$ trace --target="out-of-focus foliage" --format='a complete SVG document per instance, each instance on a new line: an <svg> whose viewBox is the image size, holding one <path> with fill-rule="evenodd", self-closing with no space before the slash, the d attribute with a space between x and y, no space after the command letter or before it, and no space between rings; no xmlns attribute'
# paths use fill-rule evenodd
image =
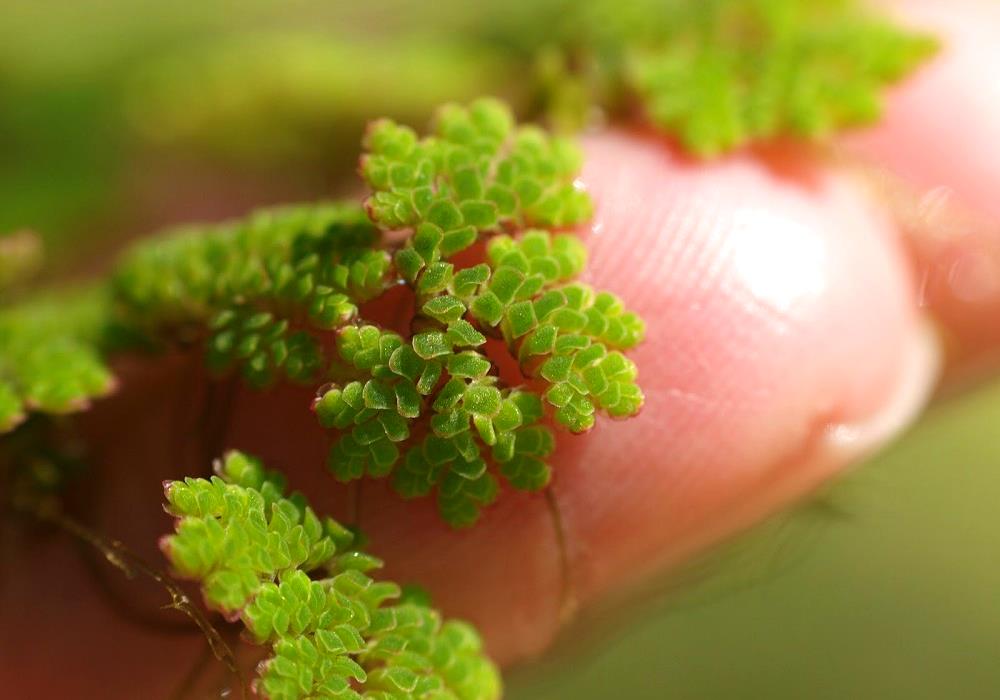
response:
<svg viewBox="0 0 1000 700"><path fill-rule="evenodd" d="M383 114L408 124L423 123L436 103L496 93L513 101L519 114L546 119L560 128L577 128L596 116L634 118L635 108L695 152L709 154L777 134L822 135L839 126L872 120L879 112L879 92L932 49L932 42L900 32L859 12L857 0L581 0L502 1L417 3L398 0L371 3L253 0L234 9L220 0L155 4L108 0L83 5L5 0L0 33L0 134L5 152L0 164L0 231L32 228L53 245L50 256L58 261L75 248L75 233L104 234L134 213L136 180L125 173L154 177L162 155L183 160L185 172L219 172L237 182L252 172L263 178L287 177L290 168L315 174L311 182L338 182L350 173L346 160L368 115Z"/></svg>
<svg viewBox="0 0 1000 700"><path fill-rule="evenodd" d="M595 107L604 111L604 118L633 118L637 113L698 156L712 156L752 142L783 136L816 139L844 127L872 122L880 116L882 92L936 50L933 38L899 29L859 0L631 0L590 0L586 2L543 4L534 11L545 18L529 22L530 11L519 13L498 24L497 35L528 58L534 58L536 89L542 109L558 124L575 129L593 119Z"/></svg>
<svg viewBox="0 0 1000 700"><path fill-rule="evenodd" d="M291 160L309 162L331 158L331 153L354 148L362 128L372 114L382 114L406 121L423 121L437 105L450 100L466 100L482 93L485 87L501 84L510 71L501 53L473 42L404 38L394 40L337 36L315 32L284 33L259 32L208 41L184 51L173 53L139 71L127 94L130 123L141 135L160 145L199 149L218 156L259 163Z"/></svg>
<svg viewBox="0 0 1000 700"><path fill-rule="evenodd" d="M463 3L440 3L430 8L396 0L363 7L351 2L248 0L235 7L221 0L139 3L128 0L103 0L82 4L3 0L0 4L0 216L0 232L31 228L44 240L51 260L58 263L81 251L81 233L89 240L120 234L133 218L144 219L135 191L148 179L155 179L165 147L191 171L221 172L239 182L249 162L256 177L267 177L292 165L317 175L311 180L336 183L352 174L350 158L364 123L374 113L423 123L436 104L513 86L502 53L476 40L476 32L451 30L471 24ZM317 198L325 192L304 192Z"/></svg>
<svg viewBox="0 0 1000 700"><path fill-rule="evenodd" d="M41 267L43 259L42 245L38 236L32 232L23 230L7 235L0 235L0 301L4 300L4 295L13 289L29 280Z"/></svg>
<svg viewBox="0 0 1000 700"><path fill-rule="evenodd" d="M29 412L60 414L78 411L86 407L91 399L107 394L114 386L113 376L101 357L100 347L109 314L107 298L101 289L76 290L73 294L36 299L0 310L0 434L8 431L24 420Z"/></svg>
<svg viewBox="0 0 1000 700"><path fill-rule="evenodd" d="M662 34L643 41L625 39L623 51L626 63L625 74L654 124L678 137L685 146L700 155L713 155L744 144L785 134L811 138L824 136L841 127L874 122L881 114L881 92L886 85L902 77L936 48L933 40L900 30L885 22L867 17L855 2L841 0L708 0L701 2L663 3L665 11L655 13L652 2L636 5L647 12L635 12L635 23L651 22L662 27Z"/></svg>

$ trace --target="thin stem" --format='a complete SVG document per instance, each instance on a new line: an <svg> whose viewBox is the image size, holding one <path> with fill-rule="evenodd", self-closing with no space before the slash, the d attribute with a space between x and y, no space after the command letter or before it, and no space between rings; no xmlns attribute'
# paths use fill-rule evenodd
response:
<svg viewBox="0 0 1000 700"><path fill-rule="evenodd" d="M62 512L50 501L25 510L39 520L56 526L100 552L109 563L130 578L142 575L161 585L167 592L172 600L164 608L177 610L188 616L203 633L214 656L224 664L237 681L241 696L245 698L245 684L234 654L213 625L180 587L165 573L155 569L129 550L119 541L103 537Z"/></svg>
<svg viewBox="0 0 1000 700"><path fill-rule="evenodd" d="M112 580L113 573L102 564L103 554L86 543L78 540L83 560L88 571L97 585L97 590L106 598L106 602L114 613L132 624L154 630L160 633L182 635L198 633L199 629L191 620L178 618L162 619L152 610L137 606L117 589Z"/></svg>

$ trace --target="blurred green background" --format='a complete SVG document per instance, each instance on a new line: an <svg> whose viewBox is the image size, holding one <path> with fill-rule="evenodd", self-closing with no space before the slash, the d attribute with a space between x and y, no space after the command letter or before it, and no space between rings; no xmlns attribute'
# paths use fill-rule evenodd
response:
<svg viewBox="0 0 1000 700"><path fill-rule="evenodd" d="M552 66L536 65L545 48L547 24L560 2L355 2L274 1L146 3L135 0L0 0L0 232L34 229L46 243L49 279L101 270L122 241L174 222L239 214L251 206L352 192L357 144L366 118L384 114L420 125L438 102L492 92L508 98L524 113L532 113ZM509 696L518 700L620 698L1000 698L1000 531L996 526L1000 493L1000 383L941 405L905 440L833 491L831 509L786 516L708 562L685 586L671 586L610 628L590 629L547 661L511 675Z"/></svg>
<svg viewBox="0 0 1000 700"><path fill-rule="evenodd" d="M469 4L453 0L431 3L391 0L375 3L245 0L237 4L220 1L158 3L135 0L0 0L0 233L25 228L35 230L47 243L50 271L62 273L84 250L90 264L103 245L178 221L236 215L255 205L336 195L356 187L354 173L363 124L377 114L423 125L437 104L492 93L511 99L523 111L529 104L524 65L532 59L537 29L521 33L523 8L495 3ZM530 6L535 17L558 5Z"/></svg>

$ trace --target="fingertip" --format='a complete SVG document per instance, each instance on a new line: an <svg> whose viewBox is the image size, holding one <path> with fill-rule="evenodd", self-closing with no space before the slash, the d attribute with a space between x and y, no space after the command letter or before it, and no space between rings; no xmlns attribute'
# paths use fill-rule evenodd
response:
<svg viewBox="0 0 1000 700"><path fill-rule="evenodd" d="M889 217L849 178L813 161L779 168L753 154L738 155L707 164L691 164L657 140L621 134L606 134L590 138L584 180L597 200L597 214L587 240L592 252L591 281L616 292L648 321L648 339L634 354L648 402L639 417L621 424L597 426L598 436L574 440L559 463L555 489L563 512L576 591L584 602L640 579L745 526L778 505L801 496L861 454L860 445L832 452L828 442L839 425L863 425L888 411L904 384L931 385L934 363L921 363L911 376L904 371L919 339L914 286ZM907 403L905 415L910 417L925 396L919 389Z"/></svg>
<svg viewBox="0 0 1000 700"><path fill-rule="evenodd" d="M588 139L582 183L596 199L596 217L583 233L592 255L587 281L616 293L647 321L647 339L633 354L647 403L638 417L616 423L602 419L590 434L558 439L551 504L543 494L505 494L472 530L453 532L440 522L430 502L401 503L384 485L366 484L362 509L380 514L366 523L374 549L391 561L393 575L427 584L448 614L470 618L483 630L491 652L502 664L530 658L549 646L574 605L588 605L661 571L803 495L903 428L922 404L934 376L933 351L915 309L915 288L889 217L849 178L813 161L784 153L780 164L747 154L707 164L688 162L658 140L608 132Z"/></svg>

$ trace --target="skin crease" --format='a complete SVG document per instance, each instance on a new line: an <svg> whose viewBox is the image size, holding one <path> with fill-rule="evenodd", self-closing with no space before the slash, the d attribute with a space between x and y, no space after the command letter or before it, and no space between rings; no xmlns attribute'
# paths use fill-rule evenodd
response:
<svg viewBox="0 0 1000 700"><path fill-rule="evenodd" d="M901 241L889 214L869 189L810 155L779 150L740 154L709 164L688 163L656 137L610 133L589 137L583 183L595 197L598 213L584 234L592 254L588 281L617 293L648 321L648 340L633 354L648 401L640 417L616 425L604 420L586 437L560 436L553 492L564 523L573 600L585 611L807 493L881 441L842 442L840 426L878 425L887 415L907 418L919 403L922 393L901 391L931 381L934 364L918 362L922 311L932 313L956 348L947 358L956 363L997 344L991 335L964 335L971 314L989 326L989 304L956 307L947 292L920 296L927 273L951 264L928 248ZM443 527L428 501L402 503L377 482L364 484L359 512L373 551L390 562L386 575L425 583L448 614L469 618L481 626L492 654L505 663L528 659L551 644L568 609L555 532L544 497L505 493L474 530L455 534ZM57 533L12 537L0 560L0 683L26 697L135 697L168 697L201 649L199 636L153 633L112 614L75 548ZM120 368L123 386L115 397L99 402L83 421L104 488L95 526L124 540L153 563L163 561L153 545L170 524L158 515L159 481L199 471L207 460L197 432L207 398L196 360L177 355L152 368L126 360ZM945 115L965 114L982 73L946 70L947 56L896 92L885 125L844 141L845 148L886 168L915 189L946 185L980 221L1000 219L978 196L987 143L999 144L1000 100L976 106L989 112L971 122L981 133L957 130ZM319 510L349 515L354 497L315 467L325 459L326 437L305 410L310 393L283 388L264 394L238 391L223 445L253 450L309 494ZM985 24L974 5L961 5L971 27L991 41L968 39L941 24L950 44L996 66L1000 23ZM110 572L108 584L142 611L164 603L161 590ZM924 144L948 142L955 149L934 149L915 170L894 155L924 151ZM923 94L930 96L905 107L912 121L894 120L892 111Z"/></svg>

